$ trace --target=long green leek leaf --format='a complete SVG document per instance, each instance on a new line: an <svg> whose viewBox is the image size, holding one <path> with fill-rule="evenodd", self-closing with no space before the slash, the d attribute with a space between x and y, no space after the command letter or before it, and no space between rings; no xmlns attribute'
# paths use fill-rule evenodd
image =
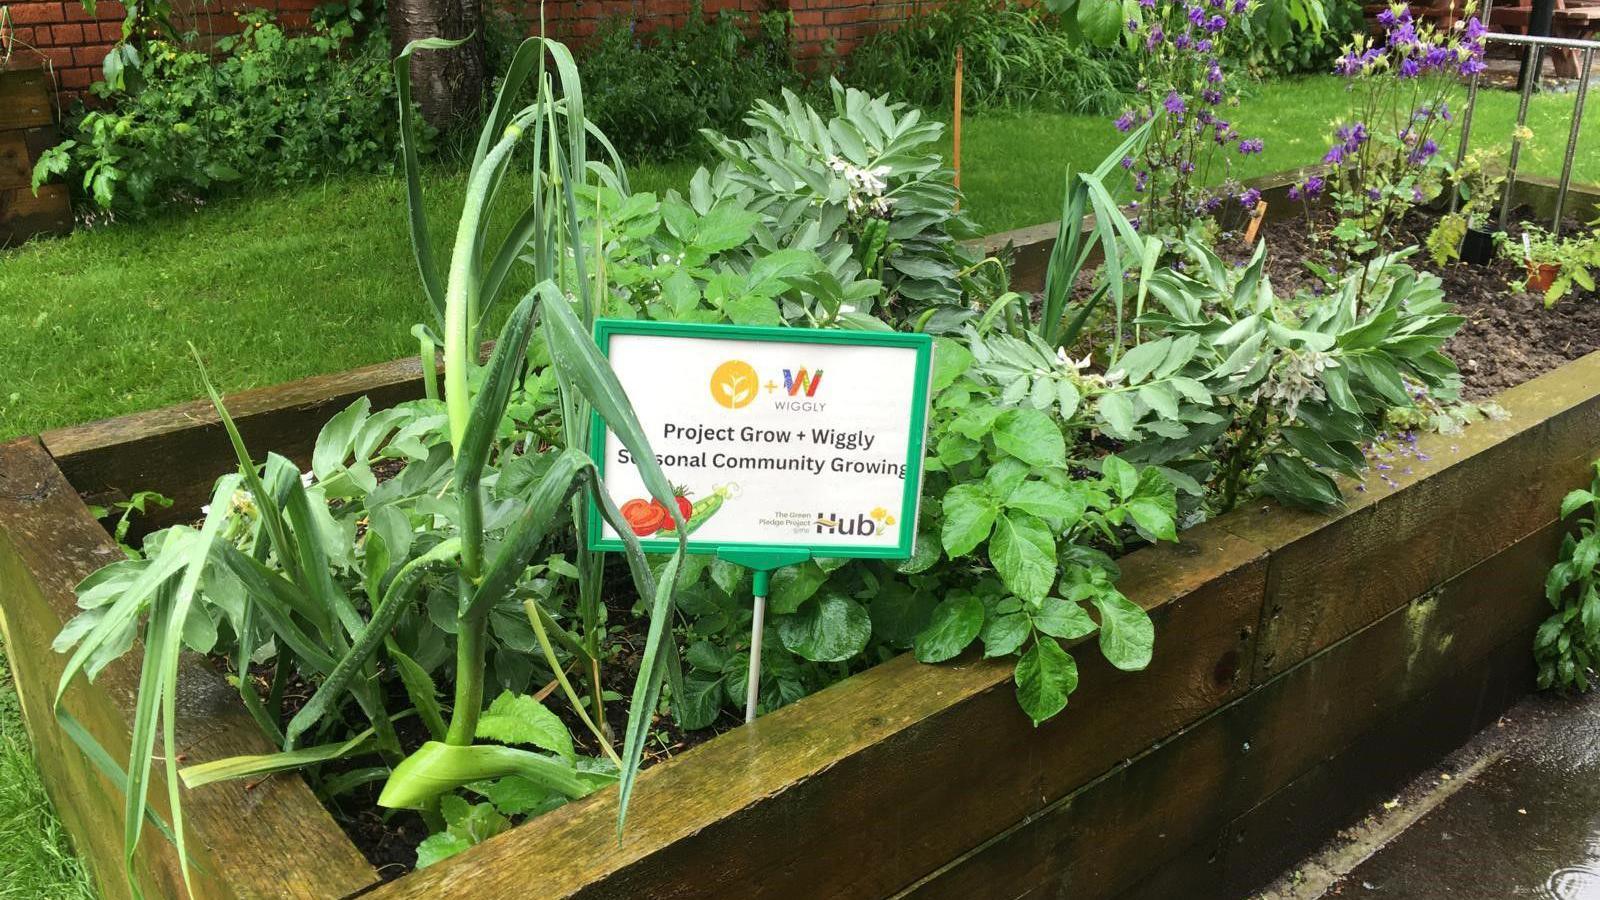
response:
<svg viewBox="0 0 1600 900"><path fill-rule="evenodd" d="M342 758L367 751L365 746L374 735L373 729L368 728L347 741L262 755L241 755L186 767L179 772L185 786L192 789L218 782L298 769L306 766Z"/></svg>
<svg viewBox="0 0 1600 900"><path fill-rule="evenodd" d="M452 745L430 740L395 768L379 797L379 805L388 808L428 809L439 795L473 782L513 775L525 778L544 788L575 800L593 790L570 766L537 753L499 745Z"/></svg>

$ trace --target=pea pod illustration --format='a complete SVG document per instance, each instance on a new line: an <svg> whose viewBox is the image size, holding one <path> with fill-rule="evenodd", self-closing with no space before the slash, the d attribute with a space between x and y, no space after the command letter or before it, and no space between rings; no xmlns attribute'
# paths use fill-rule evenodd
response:
<svg viewBox="0 0 1600 900"><path fill-rule="evenodd" d="M692 509L691 514L686 523L686 533L691 534L700 527L725 504L726 500L737 493L737 485L729 484L718 487L709 495L694 503Z"/></svg>

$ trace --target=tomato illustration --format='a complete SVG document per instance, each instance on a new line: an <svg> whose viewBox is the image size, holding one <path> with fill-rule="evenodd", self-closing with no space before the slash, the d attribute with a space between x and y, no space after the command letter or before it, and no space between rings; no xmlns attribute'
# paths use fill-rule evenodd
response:
<svg viewBox="0 0 1600 900"><path fill-rule="evenodd" d="M687 523L693 515L693 505L684 494L680 493L674 498L680 518ZM661 526L661 531L672 532L676 531L676 524L669 514L666 514L666 509L657 502L666 516L665 520Z"/></svg>
<svg viewBox="0 0 1600 900"><path fill-rule="evenodd" d="M664 522L670 523L670 518L664 506L653 500L633 499L626 502L621 508L621 514L635 534L639 536L648 536L661 529Z"/></svg>

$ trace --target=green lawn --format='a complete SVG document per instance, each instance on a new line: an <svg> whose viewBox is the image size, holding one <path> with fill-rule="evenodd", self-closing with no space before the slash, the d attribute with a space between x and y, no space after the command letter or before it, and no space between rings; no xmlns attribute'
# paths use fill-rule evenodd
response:
<svg viewBox="0 0 1600 900"><path fill-rule="evenodd" d="M0 354L6 375L0 382L0 438L183 401L200 395L186 343L194 342L225 390L238 390L413 354L408 328L425 314L406 235L404 188L396 177L365 177L328 181L304 189L229 200L146 223L113 226L0 253ZM1005 113L968 119L963 177L968 209L986 231L995 231L1048 221L1056 217L1063 166L1092 167L1120 140L1105 119L1061 114ZM69 852L32 770L9 681L0 680L0 898L87 896L83 869ZM1235 174L1248 178L1317 161L1325 150L1328 119L1346 107L1341 81L1325 77L1261 85L1236 114L1242 132L1266 139L1266 153L1241 161ZM1525 171L1557 174L1572 100L1558 96L1536 98L1530 123L1537 137L1523 162ZM1475 144L1506 140L1515 117L1515 96L1493 91L1480 99ZM441 234L461 188L460 173L436 172L428 179L427 196ZM636 189L661 190L686 183L693 164L640 166L631 173ZM1600 116L1590 115L1579 157L1579 180L1600 183Z"/></svg>
<svg viewBox="0 0 1600 900"><path fill-rule="evenodd" d="M405 231L403 185L393 176L324 181L301 190L229 200L147 223L102 228L0 254L0 353L10 374L0 385L0 438L186 400L199 395L185 343L194 342L225 389L236 390L393 358L413 352L408 328L424 314ZM963 181L971 213L986 230L994 231L1052 220L1060 202L1058 184L1064 165L1093 166L1117 143L1118 135L1103 118L1057 114L1004 113L972 117L966 130ZM1345 103L1341 81L1328 77L1263 85L1238 111L1242 131L1266 138L1267 152L1239 161L1238 175L1249 177L1316 161L1323 154L1327 118ZM1558 96L1537 99L1532 122L1536 137L1524 169L1552 174L1558 167L1571 99ZM1484 94L1475 131L1483 142L1508 136L1516 98L1502 92ZM433 174L426 191L442 233L461 186L459 172ZM637 188L660 190L684 183L694 166L682 164L638 166L632 174ZM1590 116L1584 132L1591 150L1580 155L1580 177L1600 182L1600 116Z"/></svg>

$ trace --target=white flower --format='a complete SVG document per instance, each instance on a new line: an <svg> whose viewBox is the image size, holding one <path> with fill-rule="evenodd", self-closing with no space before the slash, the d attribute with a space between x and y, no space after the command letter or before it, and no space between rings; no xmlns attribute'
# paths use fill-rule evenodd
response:
<svg viewBox="0 0 1600 900"><path fill-rule="evenodd" d="M1338 361L1328 354L1320 351L1285 351L1269 371L1267 377L1257 388L1251 398L1253 402L1267 401L1280 405L1284 411L1286 423L1295 421L1300 403L1308 399L1319 401L1327 397L1321 383L1322 372L1339 365Z"/></svg>

